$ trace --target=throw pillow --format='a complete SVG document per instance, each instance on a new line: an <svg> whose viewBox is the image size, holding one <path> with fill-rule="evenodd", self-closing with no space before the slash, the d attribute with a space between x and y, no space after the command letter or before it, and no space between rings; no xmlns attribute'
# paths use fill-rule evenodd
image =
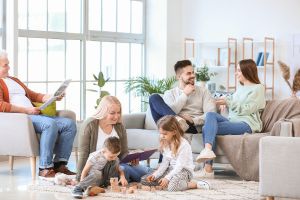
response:
<svg viewBox="0 0 300 200"><path fill-rule="evenodd" d="M56 102L54 101L43 110L41 110L41 114L48 116L56 116ZM44 103L37 102L33 102L33 104L35 107L39 107Z"/></svg>

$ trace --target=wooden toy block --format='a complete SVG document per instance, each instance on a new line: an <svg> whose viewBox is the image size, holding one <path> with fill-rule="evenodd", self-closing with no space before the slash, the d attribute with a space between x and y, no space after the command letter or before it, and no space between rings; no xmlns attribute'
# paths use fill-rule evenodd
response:
<svg viewBox="0 0 300 200"><path fill-rule="evenodd" d="M156 190L155 186L151 186L151 190L150 188L151 192L155 192Z"/></svg>
<svg viewBox="0 0 300 200"><path fill-rule="evenodd" d="M118 183L118 178L116 177L112 177L114 178L110 178L110 185L113 186L118 186L119 182Z"/></svg>
<svg viewBox="0 0 300 200"><path fill-rule="evenodd" d="M128 194L131 194L135 192L135 190L134 189L130 187L127 191Z"/></svg>
<svg viewBox="0 0 300 200"><path fill-rule="evenodd" d="M127 188L125 187L121 187L121 193L126 194L126 192Z"/></svg>
<svg viewBox="0 0 300 200"><path fill-rule="evenodd" d="M120 186L116 185L118 186L111 186L110 188L112 192L121 192L121 190Z"/></svg>
<svg viewBox="0 0 300 200"><path fill-rule="evenodd" d="M119 188L115 188L111 191L114 192L121 192L121 189Z"/></svg>
<svg viewBox="0 0 300 200"><path fill-rule="evenodd" d="M143 191L151 191L151 187L150 186L146 186L142 185L141 188Z"/></svg>
<svg viewBox="0 0 300 200"><path fill-rule="evenodd" d="M142 184L140 183L138 183L137 186L138 189L141 189L142 188Z"/></svg>
<svg viewBox="0 0 300 200"><path fill-rule="evenodd" d="M138 189L138 185L132 185L128 188L131 188L137 190Z"/></svg>
<svg viewBox="0 0 300 200"><path fill-rule="evenodd" d="M158 190L163 190L162 186L155 186L155 189Z"/></svg>

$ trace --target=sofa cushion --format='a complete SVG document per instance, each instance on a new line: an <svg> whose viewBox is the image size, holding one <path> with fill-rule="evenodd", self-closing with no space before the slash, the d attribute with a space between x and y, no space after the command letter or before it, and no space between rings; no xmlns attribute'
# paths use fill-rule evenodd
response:
<svg viewBox="0 0 300 200"><path fill-rule="evenodd" d="M158 148L159 146L159 134L158 130L154 130L138 129L126 129L128 142L128 148L131 149L143 149Z"/></svg>
<svg viewBox="0 0 300 200"><path fill-rule="evenodd" d="M157 127L155 122L152 116L150 108L148 106L147 112L146 110L145 125L145 129L150 130L157 130Z"/></svg>
<svg viewBox="0 0 300 200"><path fill-rule="evenodd" d="M203 142L202 142L203 140L202 135L201 133L197 134L190 134L186 133L187 137L191 137L191 142L192 152L197 154L200 153L203 148ZM217 156L221 155L225 155L224 154L221 148L217 145L216 152L215 152ZM218 139L218 136L217 137Z"/></svg>

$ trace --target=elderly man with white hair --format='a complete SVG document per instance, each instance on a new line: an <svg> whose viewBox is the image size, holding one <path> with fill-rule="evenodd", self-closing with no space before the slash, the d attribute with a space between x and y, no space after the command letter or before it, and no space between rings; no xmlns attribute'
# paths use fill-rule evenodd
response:
<svg viewBox="0 0 300 200"><path fill-rule="evenodd" d="M41 134L40 141L39 177L54 177L56 172L60 172L69 175L75 175L76 173L70 171L66 166L72 150L73 141L76 134L76 125L74 121L70 119L61 117L53 117L42 115L40 115L40 109L32 104L32 102L46 102L50 97L50 95L38 93L31 90L17 78L9 76L10 67L7 53L3 50L0 50L0 112L24 113L29 115L33 123L34 128L36 132ZM53 159L54 150L55 148L55 156ZM58 100L62 98L61 96Z"/></svg>

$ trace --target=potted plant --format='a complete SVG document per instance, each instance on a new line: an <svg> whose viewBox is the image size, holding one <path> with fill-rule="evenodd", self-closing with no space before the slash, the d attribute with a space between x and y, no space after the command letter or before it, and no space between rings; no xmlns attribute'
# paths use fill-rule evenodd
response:
<svg viewBox="0 0 300 200"><path fill-rule="evenodd" d="M133 79L131 79L125 82L125 89L127 93L132 91L134 92L136 96L141 96L144 103L144 109L146 108L146 104L148 104L148 99L151 94L157 93L162 94L167 90L171 89L174 84L176 81L176 77L174 76L169 78L163 79L149 79L148 77L140 76Z"/></svg>
<svg viewBox="0 0 300 200"><path fill-rule="evenodd" d="M104 96L109 95L109 92L101 89L104 87L105 83L109 81L109 78L105 79L104 80L104 76L102 72L100 71L97 77L94 73L93 75L94 79L98 82L93 84L93 85L97 85L99 88L98 90L90 89L86 89L89 91L95 92L99 93L99 97L96 101L96 105L95 107L96 109L99 104L101 100Z"/></svg>
<svg viewBox="0 0 300 200"><path fill-rule="evenodd" d="M218 74L215 72L209 72L209 67L208 69L207 65L202 66L204 67L197 68L195 75L196 73L196 80L199 81L200 81L200 86L205 86L206 82L210 80L210 78L215 76Z"/></svg>

